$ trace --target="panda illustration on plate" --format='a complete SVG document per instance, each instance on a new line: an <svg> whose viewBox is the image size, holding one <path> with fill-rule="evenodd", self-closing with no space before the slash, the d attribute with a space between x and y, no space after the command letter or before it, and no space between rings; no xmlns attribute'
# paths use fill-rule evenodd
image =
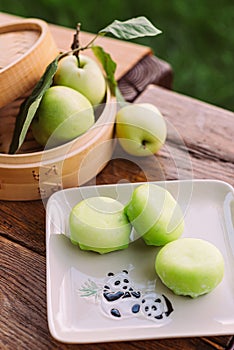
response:
<svg viewBox="0 0 234 350"><path fill-rule="evenodd" d="M165 321L173 311L172 305L169 299L165 295L161 295L153 291L148 291L144 292L135 286L129 275L128 270L124 270L117 273L109 272L104 280L102 284L98 284L93 281L89 280L81 287L79 291L81 296L84 297L94 296L99 298L102 311L107 315L115 319L122 319L128 317L143 317L158 322L163 320Z"/></svg>

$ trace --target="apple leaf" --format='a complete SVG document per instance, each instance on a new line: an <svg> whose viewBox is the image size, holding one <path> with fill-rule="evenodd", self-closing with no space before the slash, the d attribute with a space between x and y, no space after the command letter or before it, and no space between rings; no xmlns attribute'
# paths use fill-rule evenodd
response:
<svg viewBox="0 0 234 350"><path fill-rule="evenodd" d="M105 52L105 51L102 47L93 45L92 48L92 50L96 57L100 62L101 63L106 74L106 77L109 84L110 88L112 94L115 95L115 91L116 89L117 83L115 79L116 64L112 59L109 53Z"/></svg>
<svg viewBox="0 0 234 350"><path fill-rule="evenodd" d="M116 64L112 59L109 53L105 52L103 48L99 46L94 46L93 44L92 49L95 55L102 65L104 70L106 74L106 76L112 95L116 96L117 101L122 105L123 105L127 104L124 98L119 89L118 84L115 78Z"/></svg>
<svg viewBox="0 0 234 350"><path fill-rule="evenodd" d="M120 39L124 39L126 40L147 36L154 36L159 34L162 33L161 30L157 29L146 17L142 16L136 18L134 18L124 21L122 21L116 20L109 25L103 29L99 31L99 33L104 35L108 33L110 33L116 37Z"/></svg>
<svg viewBox="0 0 234 350"><path fill-rule="evenodd" d="M115 91L115 93L116 99L119 104L121 108L128 104L128 103L123 96L117 84Z"/></svg>
<svg viewBox="0 0 234 350"><path fill-rule="evenodd" d="M44 94L51 85L58 66L58 61L61 56L59 54L47 67L43 75L34 88L30 96L21 104L18 116L17 117L14 131L9 151L10 154L14 154L21 146L24 141L26 134L31 123L34 117L41 100Z"/></svg>

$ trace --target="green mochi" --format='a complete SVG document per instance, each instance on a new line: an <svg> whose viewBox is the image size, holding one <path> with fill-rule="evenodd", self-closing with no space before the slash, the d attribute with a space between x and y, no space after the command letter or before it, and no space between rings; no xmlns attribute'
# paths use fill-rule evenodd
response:
<svg viewBox="0 0 234 350"><path fill-rule="evenodd" d="M73 244L78 244L81 250L91 250L102 254L117 250L124 249L128 247L131 230L131 226L124 212L124 206L118 201L108 197L93 197L83 200L73 207L69 217L70 239Z"/></svg>
<svg viewBox="0 0 234 350"><path fill-rule="evenodd" d="M139 186L135 189L129 202L125 208L125 212L128 218L138 235L143 238L146 244L149 245L161 246L179 238L184 230L184 222L183 213L179 205L172 195L166 190L158 185L146 183Z"/></svg>
<svg viewBox="0 0 234 350"><path fill-rule="evenodd" d="M221 252L212 244L205 240L192 238L184 238L173 242L169 243L160 250L156 257L155 264L156 273L157 273L163 283L176 294L179 295L189 296L195 298L201 295L211 292L222 280L224 273L224 261Z"/></svg>

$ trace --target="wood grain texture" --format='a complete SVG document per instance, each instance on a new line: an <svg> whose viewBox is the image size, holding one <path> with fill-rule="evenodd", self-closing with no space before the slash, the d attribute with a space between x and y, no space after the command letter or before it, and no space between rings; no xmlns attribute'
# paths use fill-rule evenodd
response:
<svg viewBox="0 0 234 350"><path fill-rule="evenodd" d="M234 335L228 342L226 347L225 350L234 350Z"/></svg>
<svg viewBox="0 0 234 350"><path fill-rule="evenodd" d="M45 256L45 209L42 201L38 200L38 201L15 202L9 201L0 201L0 233L1 237L7 239L40 255Z"/></svg>
<svg viewBox="0 0 234 350"><path fill-rule="evenodd" d="M156 57L151 55L147 55L138 62L138 64L131 69L117 82L121 91L126 97L127 101L131 102L135 100L144 90L149 84L155 84L161 86L165 88L172 89L173 78L173 74L171 66L166 62Z"/></svg>

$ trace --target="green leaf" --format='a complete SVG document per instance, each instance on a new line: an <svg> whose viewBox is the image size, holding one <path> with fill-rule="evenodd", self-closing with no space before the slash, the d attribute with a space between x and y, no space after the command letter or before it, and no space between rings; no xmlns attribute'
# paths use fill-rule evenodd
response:
<svg viewBox="0 0 234 350"><path fill-rule="evenodd" d="M110 33L116 37L120 39L126 39L126 40L147 36L153 36L157 35L161 33L161 30L157 29L146 17L142 16L139 17L130 19L131 20L123 21L123 22L116 20L109 25L103 29L98 32L102 34Z"/></svg>
<svg viewBox="0 0 234 350"><path fill-rule="evenodd" d="M58 62L61 55L59 55L48 65L43 75L36 85L31 94L22 104L20 107L19 113L17 117L14 132L9 151L10 154L14 154L21 146L24 141L27 132L36 112L42 98L44 94L51 85L58 66Z"/></svg>
<svg viewBox="0 0 234 350"><path fill-rule="evenodd" d="M125 106L126 102L124 98L119 89L117 81L115 79L116 64L112 59L110 55L106 52L105 52L103 48L99 46L92 46L92 49L95 55L102 65L106 74L106 76L112 95L116 96L117 101L121 106Z"/></svg>
<svg viewBox="0 0 234 350"><path fill-rule="evenodd" d="M116 80L115 79L116 64L112 59L109 53L105 52L103 48L99 46L92 46L92 50L96 57L100 62L101 63L106 74L106 77L112 94L115 95L115 91L117 84Z"/></svg>
<svg viewBox="0 0 234 350"><path fill-rule="evenodd" d="M119 104L119 105L121 108L127 105L128 104L129 104L124 98L118 86L116 86L115 91L115 93L116 99Z"/></svg>

